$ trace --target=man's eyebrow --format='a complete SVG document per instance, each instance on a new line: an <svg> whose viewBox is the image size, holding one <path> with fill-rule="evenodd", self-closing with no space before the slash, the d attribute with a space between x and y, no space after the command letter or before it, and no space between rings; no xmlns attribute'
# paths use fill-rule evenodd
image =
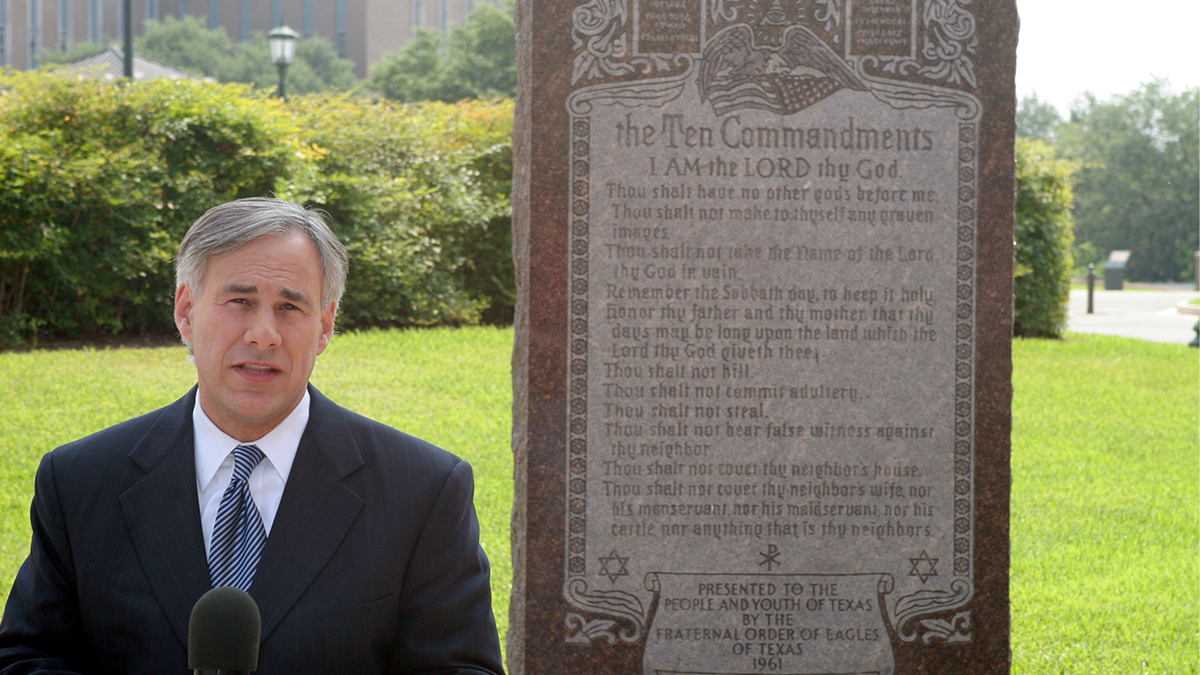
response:
<svg viewBox="0 0 1200 675"><path fill-rule="evenodd" d="M224 289L226 293L243 294L254 294L258 292L257 285L234 282L227 285Z"/></svg>
<svg viewBox="0 0 1200 675"><path fill-rule="evenodd" d="M288 288L284 288L280 290L279 295L284 299L290 302L301 303L310 303L308 296L303 292Z"/></svg>
<svg viewBox="0 0 1200 675"><path fill-rule="evenodd" d="M279 291L279 296L288 302L308 304L311 304L309 297L302 291L289 288L284 288ZM233 282L224 287L225 293L238 294L245 294L252 295L260 292L256 284Z"/></svg>

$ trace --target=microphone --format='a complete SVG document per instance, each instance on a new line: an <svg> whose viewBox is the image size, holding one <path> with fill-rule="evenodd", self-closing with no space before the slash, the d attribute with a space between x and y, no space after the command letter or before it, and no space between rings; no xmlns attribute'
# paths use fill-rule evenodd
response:
<svg viewBox="0 0 1200 675"><path fill-rule="evenodd" d="M257 668L261 627L261 618L257 604L249 594L237 588L225 586L214 588L204 594L195 604L190 617L188 639L188 667L194 671L194 675L246 675Z"/></svg>

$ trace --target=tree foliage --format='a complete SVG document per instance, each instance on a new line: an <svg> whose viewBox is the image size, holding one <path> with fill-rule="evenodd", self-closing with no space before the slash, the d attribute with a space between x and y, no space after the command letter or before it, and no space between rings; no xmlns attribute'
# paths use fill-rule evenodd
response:
<svg viewBox="0 0 1200 675"><path fill-rule="evenodd" d="M1059 127L1065 122L1057 108L1048 102L1041 100L1035 93L1021 99L1018 105L1017 114L1017 134L1024 137L1051 142L1056 139Z"/></svg>
<svg viewBox="0 0 1200 675"><path fill-rule="evenodd" d="M384 55L372 68L368 86L389 99L403 101L439 100L441 91L440 72L442 61L438 54L441 42L436 32L422 29L417 32L416 38L396 53Z"/></svg>
<svg viewBox="0 0 1200 675"><path fill-rule="evenodd" d="M1128 280L1188 280L1194 273L1192 256L1200 244L1200 132L1200 88L1175 94L1165 80L1155 80L1130 93L1102 101L1087 93L1073 109L1071 122L1059 128L1059 154L1081 162L1075 194L1076 237L1103 254L1116 249L1132 251L1126 270Z"/></svg>
<svg viewBox="0 0 1200 675"><path fill-rule="evenodd" d="M146 21L145 35L137 41L136 51L149 57L224 82L248 83L261 90L274 91L278 83L278 68L272 63L266 38L260 33L247 41L232 43L223 26L209 30L198 17L190 16L178 20L169 16L162 21ZM287 75L287 93L292 94L349 91L360 85L353 73L353 61L338 56L331 42L324 37L310 36L297 41L295 62L289 67Z"/></svg>
<svg viewBox="0 0 1200 675"><path fill-rule="evenodd" d="M318 36L310 36L297 41L295 61L287 70L286 92L289 96L315 93L352 91L360 84L353 72L353 61L337 56L335 48L328 39ZM236 43L233 48L233 56L225 61L215 75L220 82L237 82L251 84L256 88L272 92L277 89L279 76L277 67L272 63L266 37L257 33L251 40Z"/></svg>
<svg viewBox="0 0 1200 675"><path fill-rule="evenodd" d="M232 53L232 43L224 28L208 29L200 18L191 15L178 20L171 15L161 21L149 20L144 23L144 34L135 40L135 52L193 73L216 78L224 63L229 60Z"/></svg>
<svg viewBox="0 0 1200 675"><path fill-rule="evenodd" d="M43 52L38 59L39 66L50 66L66 64L97 54L105 50L105 47L89 41L72 44L66 52L49 49Z"/></svg>
<svg viewBox="0 0 1200 675"><path fill-rule="evenodd" d="M416 39L394 54L386 55L371 68L370 87L390 99L405 101L437 100L451 102L473 97L487 98L516 96L515 35L512 14L488 5L481 5L469 14L464 24L454 28L444 45L440 36L434 31L419 31Z"/></svg>
<svg viewBox="0 0 1200 675"><path fill-rule="evenodd" d="M1073 163L1056 157L1052 146L1042 141L1019 137L1016 141L1016 174L1018 186L1014 235L1016 250L1015 277L1014 281L1015 315L1014 335L1030 337L1060 337L1066 328L1067 308L1072 261L1071 250L1073 225L1071 216Z"/></svg>

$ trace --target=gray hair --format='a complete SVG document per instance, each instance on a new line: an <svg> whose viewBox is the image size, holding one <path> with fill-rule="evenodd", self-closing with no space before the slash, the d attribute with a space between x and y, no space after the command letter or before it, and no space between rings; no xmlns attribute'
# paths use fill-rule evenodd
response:
<svg viewBox="0 0 1200 675"><path fill-rule="evenodd" d="M307 209L296 203L274 198L245 198L222 204L210 209L192 224L181 243L175 266L177 287L184 284L195 294L202 293L201 284L210 258L230 253L251 242L265 237L301 233L307 236L315 247L323 271L321 307L326 308L332 303L339 303L343 294L349 264L346 250L327 223L323 213Z"/></svg>

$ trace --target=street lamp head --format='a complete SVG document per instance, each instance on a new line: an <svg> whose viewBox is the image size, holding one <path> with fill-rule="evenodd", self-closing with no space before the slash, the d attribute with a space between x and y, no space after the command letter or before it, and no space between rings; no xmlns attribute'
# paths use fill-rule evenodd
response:
<svg viewBox="0 0 1200 675"><path fill-rule="evenodd" d="M296 43L300 36L297 32L289 28L285 24L271 30L267 35L272 61L276 66L290 66L294 59Z"/></svg>

